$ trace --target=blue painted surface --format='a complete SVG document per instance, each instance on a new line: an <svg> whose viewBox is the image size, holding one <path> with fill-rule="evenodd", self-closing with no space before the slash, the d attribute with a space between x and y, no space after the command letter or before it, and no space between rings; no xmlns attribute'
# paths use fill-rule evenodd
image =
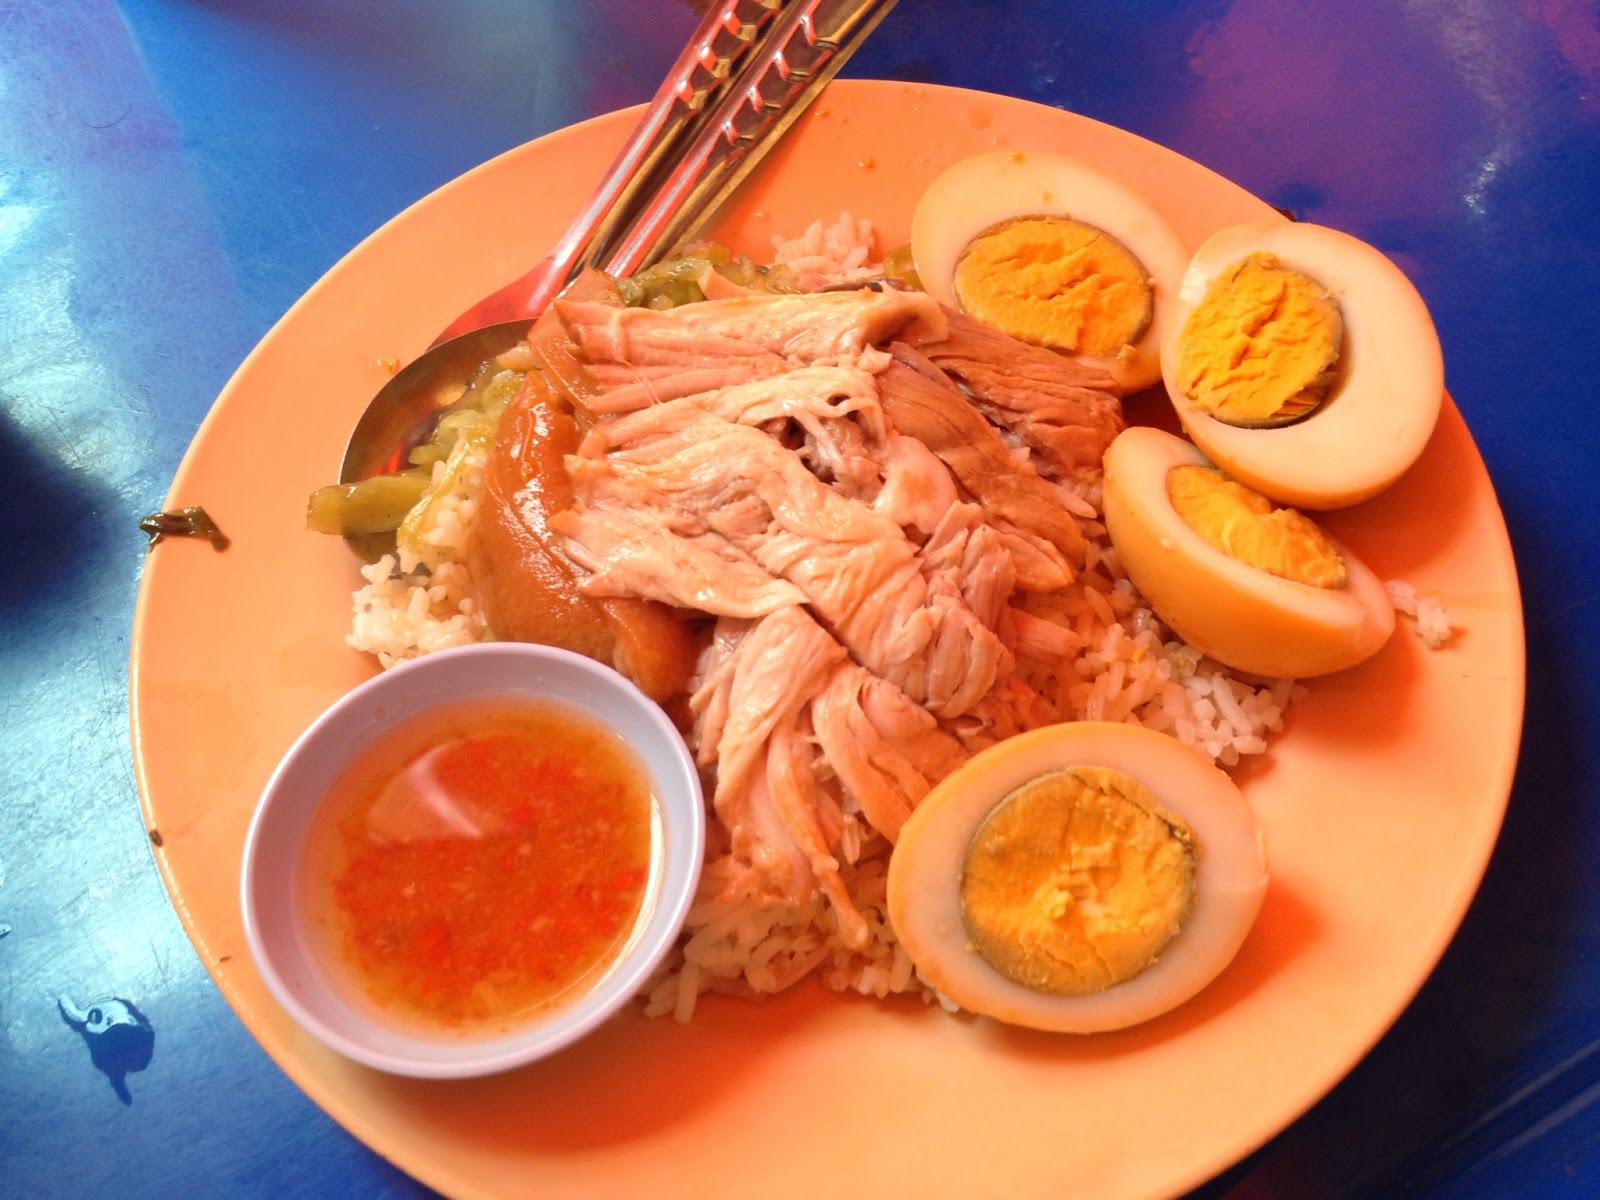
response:
<svg viewBox="0 0 1600 1200"><path fill-rule="evenodd" d="M0 1196L427 1194L333 1124L270 1064L219 997L177 922L148 851L133 782L126 716L128 628L144 547L135 522L157 505L198 422L233 368L285 308L348 248L403 206L490 155L577 118L646 99L697 18L675 0L457 0L0 0L0 501L12 558L0 606ZM1405 264L1431 306L1443 338L1450 384L1498 487L1526 591L1529 664L1528 725L1511 808L1482 890L1442 964L1391 1033L1320 1105L1254 1156L1201 1190L1209 1198L1376 1196L1500 1197L1600 1195L1600 748L1596 597L1600 590L1600 428L1594 372L1600 359L1600 23L1587 0L1470 5L1450 0L1132 0L1095 6L1042 0L965 5L903 0L845 73L947 83L1009 93L1086 113L1171 146L1277 204L1369 239Z"/></svg>

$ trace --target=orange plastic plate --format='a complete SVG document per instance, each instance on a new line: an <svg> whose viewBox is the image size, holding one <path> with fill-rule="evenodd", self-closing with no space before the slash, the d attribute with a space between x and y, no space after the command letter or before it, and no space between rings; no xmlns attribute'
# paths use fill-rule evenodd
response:
<svg viewBox="0 0 1600 1200"><path fill-rule="evenodd" d="M387 375L384 358L411 358L458 312L538 259L599 177L636 118L620 112L547 136L468 173L383 226L317 283L239 368L200 430L174 482L169 505L203 504L233 540L221 555L199 540L171 540L152 552L142 585L132 652L132 715L139 787L168 888L203 960L241 1019L292 1079L357 1137L433 1187L456 1196L597 1197L891 1195L1150 1197L1184 1190L1250 1152L1319 1098L1369 1049L1427 977L1472 898L1501 823L1516 756L1525 679L1520 600L1504 524L1479 454L1451 403L1420 463L1391 491L1326 523L1384 578L1401 578L1442 599L1461 630L1444 650L1427 651L1405 626L1373 661L1316 683L1265 760L1240 776L1268 834L1272 884L1256 929L1224 977L1184 1008L1134 1031L1083 1038L1044 1035L951 1016L915 1001L881 1002L806 986L763 1005L706 997L690 1025L630 1013L556 1058L504 1076L459 1084L403 1081L353 1066L301 1033L265 993L241 936L237 876L246 821L271 768L305 724L374 666L344 645L356 564L341 542L302 530L307 494L334 477L351 423ZM747 187L720 232L738 247L764 258L772 236L845 211L874 221L884 249L905 240L919 191L956 158L998 148L1062 150L1088 159L1153 197L1192 245L1223 224L1262 218L1271 210L1226 180L1159 146L1078 116L1012 99L924 85L837 81Z"/></svg>

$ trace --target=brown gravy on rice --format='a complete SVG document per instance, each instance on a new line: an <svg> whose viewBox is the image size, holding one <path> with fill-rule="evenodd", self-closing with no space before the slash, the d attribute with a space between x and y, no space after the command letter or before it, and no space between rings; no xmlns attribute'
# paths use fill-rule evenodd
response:
<svg viewBox="0 0 1600 1200"><path fill-rule="evenodd" d="M1051 590L1007 591L1000 601L1027 615L1007 618L1016 652L1012 676L1043 701L1048 720L1134 721L1196 747L1224 767L1263 751L1299 688L1292 680L1243 680L1172 638L1123 577L1099 518L1099 448L1068 469L1024 445L1021 436L1003 430L1010 453L1041 466L1039 482L1082 537L1072 582ZM826 851L837 871L783 898L732 850L725 826L712 839L698 900L691 911L681 948L647 990L647 1011L687 1020L701 991L747 995L777 992L812 974L830 988L880 996L925 990L885 922L885 891L890 843L857 804L837 798L843 786L819 750L818 775L834 797ZM355 595L350 646L377 656L384 667L420 654L483 639L489 632L463 559L488 452L479 450L455 465L448 496L435 497L422 551L388 558L364 570L366 584ZM779 244L776 257L812 284L873 274L868 225L844 217L830 227L818 222L801 238ZM1009 730L994 728L954 736L938 732L964 755ZM716 760L717 746L699 745L704 703L692 741L703 762ZM707 650L697 688L720 668L715 644ZM914 698L935 709L942 700L957 714L964 702L930 693ZM910 352L895 368L919 367ZM1109 397L1115 427L1121 427L1115 399ZM839 661L859 671L840 647Z"/></svg>

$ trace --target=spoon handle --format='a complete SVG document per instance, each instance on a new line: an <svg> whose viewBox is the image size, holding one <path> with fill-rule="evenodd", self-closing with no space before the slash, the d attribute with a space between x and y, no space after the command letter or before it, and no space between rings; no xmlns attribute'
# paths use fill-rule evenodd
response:
<svg viewBox="0 0 1600 1200"><path fill-rule="evenodd" d="M596 191L552 250L549 282L530 297L530 309L539 312L581 266L593 260L597 248L609 244L619 226L638 201L655 172L700 125L706 111L740 75L761 30L768 26L783 0L720 0L707 14L665 78L651 104Z"/></svg>
<svg viewBox="0 0 1600 1200"><path fill-rule="evenodd" d="M665 182L639 212L623 238L612 251L594 260L612 275L628 275L682 250L793 124L894 5L897 0L800 0L787 6L767 32L741 74L672 168Z"/></svg>
<svg viewBox="0 0 1600 1200"><path fill-rule="evenodd" d="M665 77L641 119L594 192L547 257L531 271L482 300L457 318L432 344L436 345L462 333L516 317L537 315L581 267L590 263L609 242L678 149L708 118L717 99L729 89L784 0L716 0Z"/></svg>

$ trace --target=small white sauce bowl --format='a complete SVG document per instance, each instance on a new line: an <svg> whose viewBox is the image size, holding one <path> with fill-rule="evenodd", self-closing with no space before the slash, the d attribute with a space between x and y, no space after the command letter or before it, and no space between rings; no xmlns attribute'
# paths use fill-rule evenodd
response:
<svg viewBox="0 0 1600 1200"><path fill-rule="evenodd" d="M331 1048L358 1062L394 1074L425 1078L461 1078L503 1071L550 1055L601 1025L641 989L677 939L696 889L704 854L705 814L699 776L687 745L662 710L617 672L585 657L559 649L522 643L484 643L431 653L391 669L359 685L324 712L295 742L267 782L250 825L244 848L241 889L243 923L250 951L270 992L299 1025ZM428 1035L383 1019L353 997L353 988L339 981L338 964L327 963L305 907L303 859L313 817L352 758L391 727L436 707L504 696L561 703L593 717L630 747L651 777L656 800L650 875L640 916L622 952L586 994L564 1007L501 1033Z"/></svg>

